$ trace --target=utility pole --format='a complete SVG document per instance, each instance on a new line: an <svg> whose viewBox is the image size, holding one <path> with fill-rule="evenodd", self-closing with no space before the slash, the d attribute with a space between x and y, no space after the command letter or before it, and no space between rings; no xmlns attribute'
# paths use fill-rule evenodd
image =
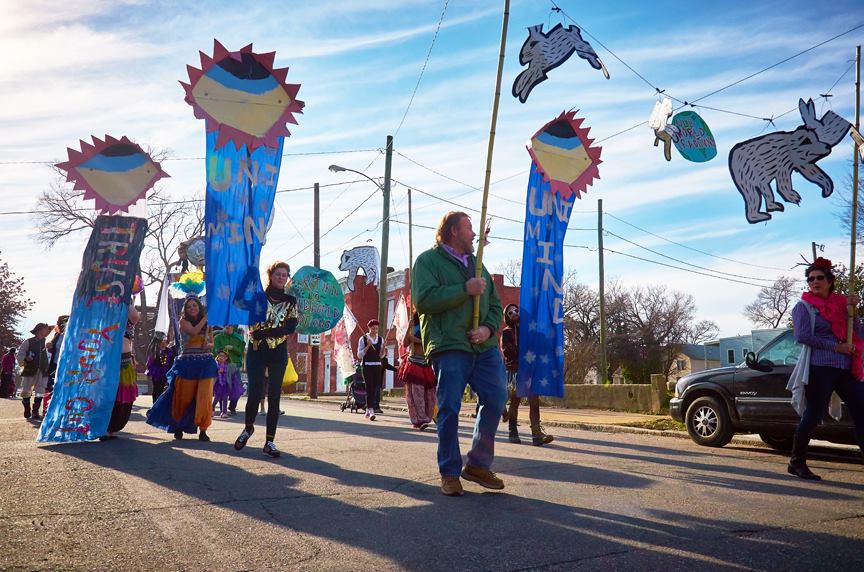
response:
<svg viewBox="0 0 864 572"><path fill-rule="evenodd" d="M604 262L603 239L603 216L602 199L598 199L598 244L599 266L599 310L600 332L600 355L598 377L598 383L605 384L607 377L607 359L606 336L605 292Z"/></svg>
<svg viewBox="0 0 864 572"><path fill-rule="evenodd" d="M320 268L320 204L319 183L314 183L313 204L313 265L316 268ZM312 381L309 387L308 395L312 399L317 399L318 395L319 350L321 348L317 345L311 345L311 377ZM325 388L327 384L325 379Z"/></svg>
<svg viewBox="0 0 864 572"><path fill-rule="evenodd" d="M410 301L409 314L412 314L412 310L414 301L413 290L413 231L412 208L411 189L409 186L407 190L408 212L408 227L409 267L409 291Z"/></svg>
<svg viewBox="0 0 864 572"><path fill-rule="evenodd" d="M851 245L848 293L852 294L857 291L855 282L856 274L856 254L857 232L859 174L857 141L853 145L853 174L852 179L853 185L851 227ZM855 92L855 108L854 125L855 131L860 133L860 109L861 103L860 99L861 81L861 45L856 47L856 56L855 65L856 69ZM853 336L855 307L850 304L847 308L847 342L852 344Z"/></svg>
<svg viewBox="0 0 864 572"><path fill-rule="evenodd" d="M393 137L389 134L386 140L385 171L383 189L383 207L382 230L381 265L379 280L379 306L378 319L380 323L380 331L384 333L384 337L387 333L387 306L386 302L387 292L387 266L389 235L390 201L391 176L393 141Z"/></svg>

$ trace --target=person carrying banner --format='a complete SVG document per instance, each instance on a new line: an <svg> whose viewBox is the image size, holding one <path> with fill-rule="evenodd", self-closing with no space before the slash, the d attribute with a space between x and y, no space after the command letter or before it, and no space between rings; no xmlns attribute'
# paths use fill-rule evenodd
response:
<svg viewBox="0 0 864 572"><path fill-rule="evenodd" d="M807 467L807 450L811 436L828 411L832 393L836 392L846 405L854 423L854 433L859 448L864 452L864 368L862 364L862 348L864 344L864 329L860 320L856 315L852 339L847 339L847 304L851 303L856 314L860 298L855 294L845 296L835 292L835 278L830 260L819 257L805 271L808 288L791 312L796 341L804 346L799 363L804 374L800 376L798 364L793 372L787 387L793 394L792 404L800 414L801 397L805 399L802 415L794 436L792 452L787 469L790 474L806 480L822 480Z"/></svg>
<svg viewBox="0 0 864 572"><path fill-rule="evenodd" d="M151 343L151 351L146 366L146 374L150 377L153 389L152 392L152 399L154 404L166 389L167 381L167 375L173 364L174 358L174 346L169 346L167 339L163 339L158 340L158 345Z"/></svg>
<svg viewBox="0 0 864 572"><path fill-rule="evenodd" d="M402 342L409 350L409 354L402 362L400 369L400 376L405 386L405 395L409 416L413 427L423 432L432 421L436 403L435 395L436 389L436 381L434 372L424 356L419 316L415 311Z"/></svg>
<svg viewBox="0 0 864 572"><path fill-rule="evenodd" d="M39 422L42 418L40 410L48 380L49 360L45 344L45 340L51 329L50 325L43 323L38 323L31 331L32 337L26 340L19 346L16 358L22 369L20 374L21 384L21 395L24 412L24 418ZM35 396L31 410L30 396L35 392Z"/></svg>
<svg viewBox="0 0 864 572"><path fill-rule="evenodd" d="M241 371L243 367L244 351L246 343L242 335L237 330L235 325L227 325L222 330L214 336L213 347L214 357L221 351L225 351L228 357L228 361L235 366L237 372ZM231 415L236 414L236 408L239 397L235 398L229 398L228 409Z"/></svg>
<svg viewBox="0 0 864 572"><path fill-rule="evenodd" d="M381 388L384 371L382 359L383 339L378 335L380 324L376 318L367 322L368 332L363 335L358 342L358 356L362 365L363 378L366 385L367 397L367 406L365 417L371 421L376 420L376 413L380 411L380 404Z"/></svg>
<svg viewBox="0 0 864 572"><path fill-rule="evenodd" d="M290 266L285 262L279 261L270 265L267 270L267 285L265 291L267 298L266 321L249 326L250 341L247 347L246 365L248 376L248 391L245 415L245 427L234 443L235 450L243 449L254 432L254 424L258 403L266 392L268 399L265 444L263 450L264 455L274 458L279 457L281 453L275 446L274 441L279 418L282 382L288 361L287 336L294 332L298 323L296 298L285 289L290 276Z"/></svg>
<svg viewBox="0 0 864 572"><path fill-rule="evenodd" d="M475 259L473 255L475 234L469 216L463 212L449 212L441 219L436 232L436 245L419 256L414 266L414 287L425 355L430 361L437 380L438 420L438 461L442 494L461 497L463 491L459 476L491 489L504 489L504 482L490 470L494 457L494 438L507 395L504 367L496 336L503 318L501 303L489 273L484 267L481 278L474 277ZM478 394L480 406L473 433L472 446L463 469L458 439L458 420L462 395L467 384ZM473 299L479 296L479 327L472 329Z"/></svg>
<svg viewBox="0 0 864 572"><path fill-rule="evenodd" d="M504 311L505 328L501 331L501 348L507 372L508 389L510 404L506 415L509 425L509 441L520 445L521 441L518 432L518 409L521 401L516 392L516 381L519 365L519 351L518 346L520 317L518 304L508 304ZM536 446L544 445L552 442L554 437L545 433L540 423L540 413L539 396L532 394L528 396L530 425L532 433L532 444Z"/></svg>
<svg viewBox="0 0 864 572"><path fill-rule="evenodd" d="M125 427L129 420L134 402L138 395L137 380L137 375L133 353L134 331L136 325L140 319L140 314L131 303L128 308L126 325L122 340L119 376L119 382L114 405L107 429L106 434L98 438L103 441L116 438L116 433L120 431Z"/></svg>

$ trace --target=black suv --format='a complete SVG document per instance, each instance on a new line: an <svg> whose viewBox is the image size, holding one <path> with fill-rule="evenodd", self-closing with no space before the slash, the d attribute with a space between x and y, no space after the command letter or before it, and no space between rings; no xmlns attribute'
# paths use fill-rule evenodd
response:
<svg viewBox="0 0 864 572"><path fill-rule="evenodd" d="M687 431L695 443L706 446L721 447L729 443L735 433L758 433L764 442L778 449L791 449L793 434L800 418L791 405L791 393L786 390L786 385L802 348L795 340L792 330L787 330L768 343L755 354L751 352L747 354L745 362L736 366L713 369L692 374L676 381L674 398L670 401L670 417L686 423ZM841 421L837 422L827 415L814 434L813 438L846 444L854 444L853 423L845 404Z"/></svg>

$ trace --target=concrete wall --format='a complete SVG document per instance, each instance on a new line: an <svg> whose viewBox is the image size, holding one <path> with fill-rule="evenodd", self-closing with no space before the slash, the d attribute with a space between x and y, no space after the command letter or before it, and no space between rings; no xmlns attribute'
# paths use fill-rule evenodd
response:
<svg viewBox="0 0 864 572"><path fill-rule="evenodd" d="M564 406L570 408L589 408L656 413L661 412L668 403L666 392L666 378L661 375L652 375L652 384L594 385L565 384Z"/></svg>

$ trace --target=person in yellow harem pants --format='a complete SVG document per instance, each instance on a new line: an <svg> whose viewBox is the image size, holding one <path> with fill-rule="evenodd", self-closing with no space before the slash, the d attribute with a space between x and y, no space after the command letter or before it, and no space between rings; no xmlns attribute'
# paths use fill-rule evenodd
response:
<svg viewBox="0 0 864 572"><path fill-rule="evenodd" d="M169 386L147 414L147 423L173 433L175 439L182 439L184 432L194 433L197 427L199 441L211 441L206 431L211 424L213 391L214 381L218 371L216 362L206 346L206 335L207 321L205 309L197 297L191 296L185 301L179 323L180 337L182 348L171 369L168 373Z"/></svg>

